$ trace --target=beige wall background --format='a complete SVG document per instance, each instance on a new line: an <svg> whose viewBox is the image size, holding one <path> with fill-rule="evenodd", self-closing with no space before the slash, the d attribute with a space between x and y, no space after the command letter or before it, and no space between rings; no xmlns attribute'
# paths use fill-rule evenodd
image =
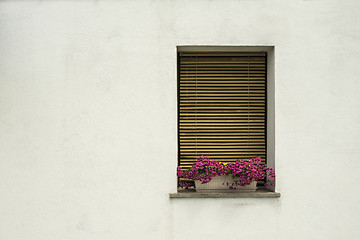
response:
<svg viewBox="0 0 360 240"><path fill-rule="evenodd" d="M359 182L360 108L360 47L360 1L316 0L229 0L169 1L165 0L29 1L0 1L0 240L69 240L140 239L169 240L262 239L355 239L359 236L360 196L357 186ZM275 158L277 174L277 190L283 194L280 199L169 199L168 193L176 191L177 131L176 45L245 46L275 46Z"/></svg>

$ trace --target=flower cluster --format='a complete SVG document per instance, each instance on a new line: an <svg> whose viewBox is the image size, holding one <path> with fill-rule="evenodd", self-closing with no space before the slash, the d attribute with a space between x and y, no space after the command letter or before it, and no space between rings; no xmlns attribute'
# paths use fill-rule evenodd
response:
<svg viewBox="0 0 360 240"><path fill-rule="evenodd" d="M236 186L242 186L249 185L252 181L256 181L265 179L268 174L268 181L265 185L273 185L275 177L275 174L272 168L269 168L265 165L261 165L261 160L259 157L248 160L239 160L234 163L223 163L218 161L210 160L208 156L200 156L190 169L186 170L182 170L181 167L178 167L177 172L178 177L192 180L197 181L201 181L202 184L209 182L214 176L231 175L234 177L234 183L229 185L229 189L236 189ZM192 185L187 181L180 181L179 183L180 187L187 188Z"/></svg>

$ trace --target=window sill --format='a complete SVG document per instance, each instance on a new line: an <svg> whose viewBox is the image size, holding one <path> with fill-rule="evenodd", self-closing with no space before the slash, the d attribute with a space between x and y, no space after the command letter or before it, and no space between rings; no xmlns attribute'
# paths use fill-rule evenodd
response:
<svg viewBox="0 0 360 240"><path fill-rule="evenodd" d="M241 192L215 193L199 193L194 191L196 190L181 190L176 193L171 193L169 194L170 198L278 198L282 195L278 192L273 192L268 189L263 187L264 188L259 188L254 192Z"/></svg>

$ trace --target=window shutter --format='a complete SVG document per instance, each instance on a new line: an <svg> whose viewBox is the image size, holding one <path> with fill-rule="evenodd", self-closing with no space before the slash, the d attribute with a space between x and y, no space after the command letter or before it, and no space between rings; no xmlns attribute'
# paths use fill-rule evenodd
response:
<svg viewBox="0 0 360 240"><path fill-rule="evenodd" d="M207 155L213 160L225 162L234 162L239 159L247 159L255 157L261 157L263 165L266 161L266 52L179 52L178 60L179 92L179 135L179 166L185 169L189 168L199 155Z"/></svg>

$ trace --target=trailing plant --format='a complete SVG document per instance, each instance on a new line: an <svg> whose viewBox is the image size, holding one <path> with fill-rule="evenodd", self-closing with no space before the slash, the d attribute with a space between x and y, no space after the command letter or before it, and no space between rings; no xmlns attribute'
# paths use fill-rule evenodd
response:
<svg viewBox="0 0 360 240"><path fill-rule="evenodd" d="M201 181L202 185L208 182L215 176L230 175L234 177L234 183L231 184L227 183L230 189L236 189L237 186L244 186L249 185L252 181L256 181L263 180L268 176L265 186L274 184L275 174L273 169L261 164L261 157L254 158L247 160L238 160L234 163L223 163L219 161L210 160L208 156L199 156L196 162L192 165L190 169L184 170L179 166L177 169L177 174L179 178L192 180L197 181ZM179 183L180 187L184 188L188 188L193 185L188 181L182 179Z"/></svg>

